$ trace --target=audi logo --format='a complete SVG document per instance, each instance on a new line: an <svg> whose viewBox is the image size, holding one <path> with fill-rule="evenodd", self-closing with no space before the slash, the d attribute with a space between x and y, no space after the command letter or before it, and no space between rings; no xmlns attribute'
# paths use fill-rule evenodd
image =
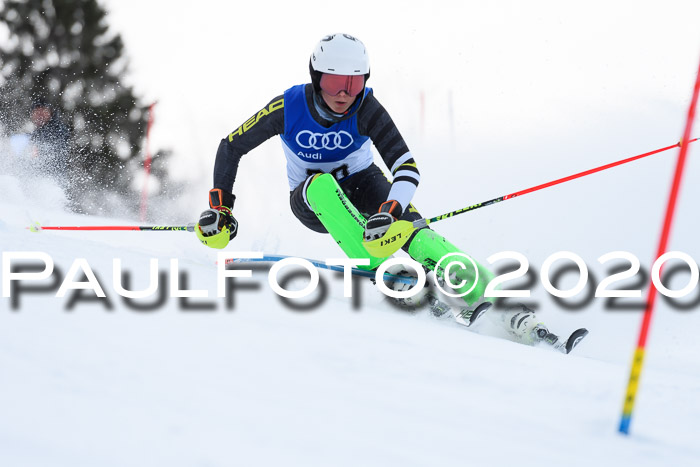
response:
<svg viewBox="0 0 700 467"><path fill-rule="evenodd" d="M351 146L354 142L353 138L347 131L329 132L324 134L318 133L314 133L308 130L303 130L298 133L296 137L296 141L299 146L306 149L313 149L317 150L324 149L330 150L341 149L345 149Z"/></svg>

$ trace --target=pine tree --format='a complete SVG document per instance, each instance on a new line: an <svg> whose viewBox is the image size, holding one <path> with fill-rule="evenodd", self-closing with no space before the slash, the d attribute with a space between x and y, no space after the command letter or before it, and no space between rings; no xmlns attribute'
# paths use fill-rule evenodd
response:
<svg viewBox="0 0 700 467"><path fill-rule="evenodd" d="M0 114L7 130L12 131L27 121L30 106L33 100L44 99L61 111L63 120L72 131L72 149L70 153L70 165L74 173L73 198L88 197L85 191L108 190L124 195L129 194L131 174L139 167L134 163L140 155L147 118L147 107L139 103L131 87L123 82L127 67L123 42L120 36L109 31L105 10L94 0L0 0ZM7 27L3 39L2 23Z"/></svg>

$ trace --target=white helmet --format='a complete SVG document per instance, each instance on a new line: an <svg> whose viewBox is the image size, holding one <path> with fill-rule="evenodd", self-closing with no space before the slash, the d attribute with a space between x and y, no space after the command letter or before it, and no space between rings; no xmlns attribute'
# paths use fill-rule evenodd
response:
<svg viewBox="0 0 700 467"><path fill-rule="evenodd" d="M369 73L369 59L364 45L361 41L350 35L338 33L326 36L318 43L311 55L310 60L312 69L319 72L340 75L365 75Z"/></svg>

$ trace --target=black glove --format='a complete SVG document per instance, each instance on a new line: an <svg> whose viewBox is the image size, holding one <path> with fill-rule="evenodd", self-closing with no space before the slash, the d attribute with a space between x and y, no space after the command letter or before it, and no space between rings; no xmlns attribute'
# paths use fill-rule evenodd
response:
<svg viewBox="0 0 700 467"><path fill-rule="evenodd" d="M398 201L392 200L388 200L380 205L379 212L371 216L367 221L363 237L365 241L371 241L383 237L393 222L399 218L403 212L403 209Z"/></svg>

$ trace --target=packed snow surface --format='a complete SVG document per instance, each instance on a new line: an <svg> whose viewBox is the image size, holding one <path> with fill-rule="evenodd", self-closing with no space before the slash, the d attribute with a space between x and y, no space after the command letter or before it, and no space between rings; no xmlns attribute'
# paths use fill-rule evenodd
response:
<svg viewBox="0 0 700 467"><path fill-rule="evenodd" d="M0 464L10 466L76 466L379 465L543 465L607 465L616 460L628 465L694 465L700 457L698 445L700 372L696 334L700 319L696 306L681 312L660 300L629 438L616 432L641 312L605 310L599 298L577 311L568 311L553 302L540 285L531 286L542 320L562 335L585 325L592 333L571 356L510 342L484 324L473 331L430 316L427 310L414 313L397 310L367 279L357 279L353 298L343 298L343 280L336 272L320 271L326 293L286 304L269 288L266 268L255 267L251 279L236 279L226 298L217 298L216 253L200 245L193 234L185 232L31 232L25 228L37 220L44 225L137 225L136 221L83 216L67 212L59 189L45 179L25 180L6 175L2 177L0 241L4 253L43 252L56 264L49 279L13 281L21 286L0 302L0 412ZM243 234L228 248L232 251L259 251L325 258L340 256L332 241L291 224L286 231L275 234L256 232L257 244ZM114 286L113 260L118 258L129 277L128 290L145 290L149 283L149 260L157 259L160 276L155 296L125 301ZM91 270L107 298L97 299L93 290L67 289L63 299L55 296L77 258ZM533 232L521 232L532 242L527 252L535 269L553 250ZM475 256L496 253L487 246L488 233L469 231L453 241L477 246ZM207 294L207 298L171 298L171 259L178 259L179 289ZM241 225L255 231L254 217L241 210ZM305 286L303 275L286 284L291 289ZM570 249L585 246L579 235L572 235ZM581 252L594 271L596 255ZM599 255L613 249L603 242L597 245ZM40 200L31 196L38 191L50 194ZM79 269L74 281L87 281ZM43 266L42 261L13 262Z"/></svg>

